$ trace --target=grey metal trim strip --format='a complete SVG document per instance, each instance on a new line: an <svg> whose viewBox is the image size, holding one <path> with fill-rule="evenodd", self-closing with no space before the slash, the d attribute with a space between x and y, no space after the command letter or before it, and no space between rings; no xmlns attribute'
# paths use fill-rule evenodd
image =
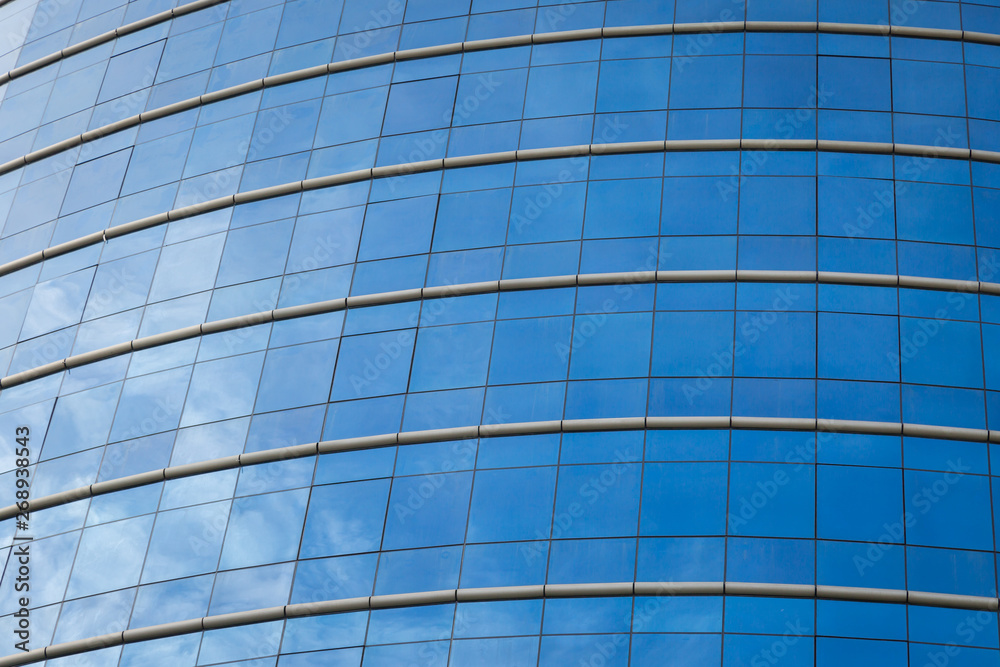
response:
<svg viewBox="0 0 1000 667"><path fill-rule="evenodd" d="M827 151L878 154L893 154L967 160L1000 164L1000 152L962 149L947 149L931 146L814 140L769 140L734 139L730 140L676 140L583 145L521 150L431 160L372 168L292 182L225 196L125 223L66 242L1 265L0 277L53 257L172 221L227 208L239 204L260 201L296 193L358 182L450 169L520 161L653 152L675 152L741 150ZM0 175L8 166L21 167L28 155L0 167ZM918 288L923 278L900 277ZM767 272L743 271L745 275L763 275ZM799 282L809 282L805 272ZM253 82L260 89L261 80ZM785 280L796 281L790 275Z"/></svg>
<svg viewBox="0 0 1000 667"><path fill-rule="evenodd" d="M915 27L804 22L759 22L750 21L651 25L598 28L534 34L453 43L391 52L315 66L247 82L144 112L48 146L0 165L0 175L79 145L136 125L200 106L262 89L331 74L400 61L437 57L461 53L535 44L567 42L591 39L677 34L710 34L728 32L784 32L871 35L892 35L1000 45L1000 36L986 33ZM199 0L103 34L0 75L0 85L64 58L120 36L226 0ZM796 143L816 145L816 140L786 140L775 144L765 150L811 150L791 147ZM776 140L743 140L747 146L769 146ZM932 153L944 157L964 149L937 148ZM921 148L920 155L928 155L928 150ZM836 144L858 142L826 142Z"/></svg>
<svg viewBox="0 0 1000 667"><path fill-rule="evenodd" d="M727 282L843 284L865 286L892 286L975 294L980 293L995 294L1000 292L1000 284L939 278L799 271L783 271L710 270L706 271L649 271L574 275L502 280L420 288L346 297L310 304L275 309L200 324L120 343L63 359L0 378L0 391L69 369L138 351L210 334L237 330L270 322L359 308L424 300L504 292L584 286L667 283L723 283Z"/></svg>
<svg viewBox="0 0 1000 667"><path fill-rule="evenodd" d="M753 21L692 23L607 27L522 35L439 45L397 51L391 54L396 61L432 57L463 52L535 44L554 43L595 39L657 35L750 32L774 32L842 34L896 36L990 44L1000 44L1000 35L970 31L877 24L850 24L823 22ZM0 85L53 63L123 36L195 11L221 3L227 0L194 0L196 1L151 16L106 32L47 55L0 75Z"/></svg>
<svg viewBox="0 0 1000 667"><path fill-rule="evenodd" d="M399 594L382 595L294 604L205 617L118 632L50 646L0 658L0 667L15 667L54 658L80 654L105 648L216 629L230 628L289 619L382 609L396 609L432 605L505 600L623 597L663 597L718 596L797 598L900 604L972 610L997 611L998 598L947 594L899 589L884 589L727 581L723 582L616 582L581 584L554 584L468 589L449 589Z"/></svg>
<svg viewBox="0 0 1000 667"><path fill-rule="evenodd" d="M655 430L750 430L841 433L883 435L906 435L922 438L981 442L1000 441L1000 431L996 431L902 423L822 419L765 418L738 416L682 416L676 417L596 418L591 419L473 425L422 431L410 431L304 444L237 455L155 470L93 484L30 500L30 511L38 511L101 495L158 483L165 480L177 479L237 468L303 458L323 454L471 439L566 433ZM0 521L12 518L19 512L15 505L0 508Z"/></svg>
<svg viewBox="0 0 1000 667"><path fill-rule="evenodd" d="M89 49L111 41L115 39L138 31L221 3L228 0L195 0L195 1L150 16L95 36L84 41L73 44L59 51L54 52L21 66L0 75L0 85L40 69L55 62L83 52Z"/></svg>

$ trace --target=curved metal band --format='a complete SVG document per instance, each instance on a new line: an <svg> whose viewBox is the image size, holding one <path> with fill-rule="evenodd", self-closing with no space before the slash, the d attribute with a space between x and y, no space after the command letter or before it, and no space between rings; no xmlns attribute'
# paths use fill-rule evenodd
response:
<svg viewBox="0 0 1000 667"><path fill-rule="evenodd" d="M0 667L12 667L124 645L206 631L300 618L385 609L397 609L421 606L493 601L617 597L686 597L723 596L797 598L898 604L994 612L998 607L998 598L947 594L896 589L858 588L836 586L738 582L638 582L534 585L469 589L450 589L402 594L380 595L294 604L199 618L128 630L50 646L0 658Z"/></svg>
<svg viewBox="0 0 1000 667"><path fill-rule="evenodd" d="M1000 164L1000 152L918 145L824 140L750 139L725 140L676 140L595 144L519 150L430 160L378 167L296 181L221 197L198 204L175 209L83 236L0 265L0 277L52 258L115 238L177 220L234 206L307 191L372 180L404 176L441 170L515 162L577 157L663 152L730 151L813 151L892 155L965 160Z"/></svg>
<svg viewBox="0 0 1000 667"><path fill-rule="evenodd" d="M743 32L787 32L894 36L963 41L1000 46L1000 35L929 28L812 22L748 22L729 22L649 25L600 28L523 35L453 43L391 52L321 65L254 80L147 111L89 131L0 164L0 175L127 128L212 103L267 88L335 73L402 61L429 58L485 50L596 39L662 35L705 34ZM65 52L94 46L89 42L109 36L109 32L1 75L0 85L7 81L3 77L19 76L59 60ZM167 21L166 11L129 26L147 27L146 23L157 17ZM225 0L198 0L208 6ZM196 2L170 11L175 12L200 4ZM124 27L116 30L121 35Z"/></svg>
<svg viewBox="0 0 1000 667"><path fill-rule="evenodd" d="M778 32L843 34L893 36L1000 45L1000 35L972 31L893 25L819 22L755 21L732 21L728 22L709 22L597 28L539 34L542 43L611 37L651 35L750 32ZM26 64L0 75L0 85L16 78L38 70L50 64L125 35L227 1L223 0L196 0L191 3L150 16L75 44ZM561 39L554 35L582 34L586 36ZM13 0L2 0L1 7ZM475 40L470 44L489 40ZM434 50L437 46L423 48Z"/></svg>
<svg viewBox="0 0 1000 667"><path fill-rule="evenodd" d="M138 351L211 334L237 330L268 323L352 309L432 299L520 291L585 286L605 286L629 284L676 283L808 283L913 288L973 294L1000 295L1000 283L909 276L805 271L749 270L651 271L574 275L500 280L420 288L342 298L302 305L279 308L191 326L124 342L66 358L0 378L0 391L70 369Z"/></svg>
<svg viewBox="0 0 1000 667"><path fill-rule="evenodd" d="M461 440L563 433L656 430L756 430L903 436L976 442L1000 442L1000 431L903 423L853 421L847 420L729 416L604 418L476 425L423 431L413 431L311 443L236 455L190 464L165 468L93 484L30 500L29 511L34 512L97 496L171 480L248 466L279 462L324 454ZM0 520L12 519L19 511L15 505L0 508Z"/></svg>
<svg viewBox="0 0 1000 667"><path fill-rule="evenodd" d="M92 37L84 41L73 44L61 50L47 55L4 73L0 74L0 86L14 79L24 76L61 60L85 51L118 38L141 30L227 1L228 0L194 0L193 2L170 9ZM0 6L7 4L0 1Z"/></svg>

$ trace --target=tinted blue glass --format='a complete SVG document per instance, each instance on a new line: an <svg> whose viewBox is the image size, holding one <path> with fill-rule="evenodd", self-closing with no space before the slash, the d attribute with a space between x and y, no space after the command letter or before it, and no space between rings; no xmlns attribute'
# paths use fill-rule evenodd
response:
<svg viewBox="0 0 1000 667"><path fill-rule="evenodd" d="M446 126L450 119L457 79L452 77L435 80L396 84L390 90L383 127L383 132L390 134L419 131Z"/></svg>
<svg viewBox="0 0 1000 667"><path fill-rule="evenodd" d="M526 118L587 113L592 113L594 109L598 70L596 63L580 63L578 64L557 65L532 69L528 78L524 112Z"/></svg>
<svg viewBox="0 0 1000 667"><path fill-rule="evenodd" d="M566 240L579 238L584 214L586 183L568 183L514 188L508 232L508 243L524 243Z"/></svg>
<svg viewBox="0 0 1000 667"><path fill-rule="evenodd" d="M904 183L897 185L897 206L898 233L900 238L912 240L973 244L972 214L969 189L964 187L930 184Z"/></svg>
<svg viewBox="0 0 1000 667"><path fill-rule="evenodd" d="M957 90L960 85L961 67L952 64L909 61L893 61L893 93L894 109L898 111L921 113L933 113L949 115L962 115L965 109L964 98ZM932 99L916 96L914 87L920 83L932 88L939 93Z"/></svg>
<svg viewBox="0 0 1000 667"><path fill-rule="evenodd" d="M466 540L477 542L526 539L543 539L548 537L551 526L551 512L531 511L552 505L556 477L554 468L533 468L535 469L489 471L477 473L469 517L469 533ZM512 488L523 489L522 493L515 494L509 493Z"/></svg>
<svg viewBox="0 0 1000 667"><path fill-rule="evenodd" d="M794 466L766 464L733 464L730 470L729 491L730 495L728 523L732 534L783 537L808 537L814 535L814 471L812 467L799 465Z"/></svg>
<svg viewBox="0 0 1000 667"><path fill-rule="evenodd" d="M815 233L815 184L812 179L798 178L748 178L740 186L740 232L747 233L810 234Z"/></svg>
<svg viewBox="0 0 1000 667"><path fill-rule="evenodd" d="M220 562L222 568L244 567L294 559L306 507L307 494L304 489L234 500Z"/></svg>
<svg viewBox="0 0 1000 667"><path fill-rule="evenodd" d="M306 558L362 552L376 550L381 542L382 533L381 528L384 518L389 485L384 479L376 481L318 487L314 489L310 497L300 556Z"/></svg>
<svg viewBox="0 0 1000 667"><path fill-rule="evenodd" d="M517 320L498 322L495 329L490 362L490 382L497 384L516 382L532 382L565 379L571 344L572 324L571 317Z"/></svg>
<svg viewBox="0 0 1000 667"><path fill-rule="evenodd" d="M714 376L732 374L733 348L732 336L733 316L729 313L658 313L655 321L652 371L653 375L686 376L705 374Z"/></svg>
<svg viewBox="0 0 1000 667"><path fill-rule="evenodd" d="M900 323L900 349L907 362L901 369L903 381L975 387L982 385L982 365L979 327L969 323L909 318L901 318ZM942 364L941 359L948 359L947 363Z"/></svg>
<svg viewBox="0 0 1000 667"><path fill-rule="evenodd" d="M238 0L189 11L173 0L73 0L61 6L25 0L0 7L0 74L12 69L0 98L0 400L0 431L31 425L32 502L58 492L52 506L32 512L32 560L46 576L32 591L33 648L120 630L285 605L457 588L618 582L769 582L996 596L996 507L988 428L1000 417L997 282L1000 119L997 109L997 1L620 0L547 4L526 0ZM650 595L559 599L423 605L290 619L88 651L57 663L301 665L596 664L993 664L998 646L993 613L854 600ZM18 606L9 568L3 582L6 620ZM816 139L855 143L771 145L768 140ZM11 448L0 471L13 482L18 457ZM10 551L16 522L6 520L0 548ZM743 26L743 20L809 23Z"/></svg>
<svg viewBox="0 0 1000 667"><path fill-rule="evenodd" d="M652 317L648 314L614 314L577 317L573 329L574 342L570 362L570 378L593 378L631 376L640 376L648 374ZM635 346L625 349L617 343L624 337L635 341Z"/></svg>
<svg viewBox="0 0 1000 667"><path fill-rule="evenodd" d="M216 282L219 286L237 283L280 274L284 267L293 226L288 222L278 222L233 231L228 236Z"/></svg>
<svg viewBox="0 0 1000 667"><path fill-rule="evenodd" d="M749 107L809 107L815 104L815 95L810 89L816 79L816 63L812 58L792 56L748 56L745 61L743 105Z"/></svg>
<svg viewBox="0 0 1000 667"><path fill-rule="evenodd" d="M738 581L808 583L813 581L814 543L805 540L729 538L727 549L727 579Z"/></svg>
<svg viewBox="0 0 1000 667"><path fill-rule="evenodd" d="M318 124L315 147L327 146L378 136L386 103L388 92L387 86L333 95L325 99Z"/></svg>
<svg viewBox="0 0 1000 667"><path fill-rule="evenodd" d="M644 236L655 235L658 225L661 185L658 180L646 179L625 181L604 181L592 183L588 190L588 203L584 232L585 238L599 238L617 236Z"/></svg>
<svg viewBox="0 0 1000 667"><path fill-rule="evenodd" d="M739 107L742 72L742 58L727 56L703 57L675 59L672 64L671 81L671 106L675 108Z"/></svg>
<svg viewBox="0 0 1000 667"><path fill-rule="evenodd" d="M725 498L722 493L726 483L727 465L714 463L665 463L661 464L646 464L644 471L643 498L640 531L644 535L692 535L725 534ZM703 493L708 488L712 493Z"/></svg>
<svg viewBox="0 0 1000 667"><path fill-rule="evenodd" d="M591 537L635 535L639 504L640 465L618 463L610 466L575 466L562 468L559 477L559 491L556 498L553 537Z"/></svg>
<svg viewBox="0 0 1000 667"><path fill-rule="evenodd" d="M413 391L444 389L485 384L489 361L488 353L494 327L489 323L474 324L427 328L420 331L414 352L412 376L410 386Z"/></svg>
<svg viewBox="0 0 1000 667"><path fill-rule="evenodd" d="M763 312L737 313L736 324L736 345L741 345L746 352L736 358L735 371L737 375L764 376L807 377L815 375L815 350L813 341L815 336L815 317L806 314L767 311Z"/></svg>
<svg viewBox="0 0 1000 667"><path fill-rule="evenodd" d="M902 480L898 471L872 468L821 466L817 468L817 535L822 538L890 542L901 542L904 535L906 521L902 507Z"/></svg>
<svg viewBox="0 0 1000 667"><path fill-rule="evenodd" d="M548 583L581 583L603 581L623 581L634 577L635 561L635 538L629 539L561 540L552 542L548 574ZM587 567L579 568L580 561L588 563Z"/></svg>
<svg viewBox="0 0 1000 667"><path fill-rule="evenodd" d="M407 550L384 554L380 561L375 594L381 594L391 591L407 592L453 588L457 585L459 573L459 561L460 547L445 547L443 548ZM412 617L414 609L401 611L409 611Z"/></svg>
<svg viewBox="0 0 1000 667"><path fill-rule="evenodd" d="M686 234L735 234L736 228L738 199L735 195L731 196L728 190L721 190L718 179L708 178L666 178L663 184L663 201L660 233L665 235Z"/></svg>
<svg viewBox="0 0 1000 667"><path fill-rule="evenodd" d="M880 316L820 313L818 318L819 328L817 343L820 356L818 370L820 377L848 379L893 381L899 378L898 345L898 324L895 318Z"/></svg>
<svg viewBox="0 0 1000 667"><path fill-rule="evenodd" d="M669 89L669 61L664 59L613 61L602 63L600 74L600 84L597 96L597 111L631 111L666 108Z"/></svg>
<svg viewBox="0 0 1000 667"><path fill-rule="evenodd" d="M405 391L414 340L412 331L404 331L350 337L343 339L330 400L341 400L382 395Z"/></svg>
<svg viewBox="0 0 1000 667"><path fill-rule="evenodd" d="M840 57L820 57L818 61L818 80L821 87L825 86L829 90L830 100L819 105L843 109L891 111L890 64L888 60L880 60Z"/></svg>
<svg viewBox="0 0 1000 667"><path fill-rule="evenodd" d="M434 251L442 251L498 245L502 245L505 239L507 211L509 206L511 194L508 189L464 193L442 196L439 205L437 223L434 234Z"/></svg>
<svg viewBox="0 0 1000 667"><path fill-rule="evenodd" d="M194 368L181 422L183 426L246 415L252 411L257 385L260 379L261 367L264 360L262 353L257 353L197 364ZM224 396L226 400L219 400Z"/></svg>
<svg viewBox="0 0 1000 667"><path fill-rule="evenodd" d="M948 546L962 548L986 548L990 541L990 526L985 517L964 512L961 508L980 502L990 493L985 478L963 474L953 470L943 473L908 471L905 475L907 498L907 511L913 514L916 520L914 525L909 529L908 538L912 543L936 546ZM952 469L960 464L954 462Z"/></svg>
<svg viewBox="0 0 1000 667"><path fill-rule="evenodd" d="M471 473L452 473L454 474L431 475L415 478L400 478L394 483L389 502L390 510L383 544L384 548L398 548L458 543L464 535L472 477Z"/></svg>
<svg viewBox="0 0 1000 667"><path fill-rule="evenodd" d="M454 114L453 125L469 125L519 119L523 106L526 82L529 72L525 69L499 71L462 76L459 81L457 96L458 101Z"/></svg>

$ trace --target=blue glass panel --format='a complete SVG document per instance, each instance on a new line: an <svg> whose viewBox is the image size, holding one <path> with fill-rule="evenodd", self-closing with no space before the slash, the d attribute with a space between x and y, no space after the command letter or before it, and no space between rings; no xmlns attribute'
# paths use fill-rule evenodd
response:
<svg viewBox="0 0 1000 667"><path fill-rule="evenodd" d="M302 544L299 554L303 558L373 551L379 547L389 489L389 483L384 480L316 487L310 497Z"/></svg>
<svg viewBox="0 0 1000 667"><path fill-rule="evenodd" d="M651 464L645 466L642 496L642 511L639 532L644 535L688 535L725 534L726 501L723 493L727 482L727 465L719 463L671 463Z"/></svg>
<svg viewBox="0 0 1000 667"><path fill-rule="evenodd" d="M384 553L380 559L375 595L457 588L462 547L445 547L444 548L416 549ZM421 627L417 626L413 629L418 633ZM420 612L410 609L412 615Z"/></svg>
<svg viewBox="0 0 1000 667"><path fill-rule="evenodd" d="M817 537L830 539L863 540L885 543L901 542L905 532L904 525L909 525L903 513L902 501L903 495L902 478L898 471L869 468L818 466L817 471Z"/></svg>
<svg viewBox="0 0 1000 667"><path fill-rule="evenodd" d="M658 180L645 179L625 181L602 181L592 183L588 190L588 202L584 233L584 238L599 238L623 236L648 236L657 234L659 216L661 185Z"/></svg>
<svg viewBox="0 0 1000 667"><path fill-rule="evenodd" d="M814 535L814 503L815 472L812 466L750 463L735 463L730 466L728 524L730 534L782 537L810 537Z"/></svg>
<svg viewBox="0 0 1000 667"><path fill-rule="evenodd" d="M244 567L294 559L301 533L308 495L307 490L296 490L234 500L219 567L223 568Z"/></svg>
<svg viewBox="0 0 1000 667"><path fill-rule="evenodd" d="M932 546L987 549L992 542L992 531L988 518L980 514L968 512L965 508L982 505L991 493L986 478L962 473L969 469L959 460L951 464L951 470L943 473L937 472L907 471L905 475L906 495L906 509L913 519L907 533L909 543Z"/></svg>
<svg viewBox="0 0 1000 667"><path fill-rule="evenodd" d="M980 552L933 548L906 547L906 562L907 584L911 590L922 590L970 595L985 595L996 586L995 570L995 560L992 554L984 554Z"/></svg>
<svg viewBox="0 0 1000 667"><path fill-rule="evenodd" d="M465 539L475 542L528 539L547 539L551 528L551 513L538 509L552 507L556 477L554 468L532 468L520 470L503 470L479 472L476 477L469 518L469 531ZM511 489L520 489L519 493L511 494Z"/></svg>
<svg viewBox="0 0 1000 667"><path fill-rule="evenodd" d="M589 378L641 376L648 374L651 339L652 317L648 314L612 313L578 317L574 324L574 339L570 362L570 378ZM628 347L621 345L622 340L631 341Z"/></svg>
<svg viewBox="0 0 1000 667"><path fill-rule="evenodd" d="M453 473L395 479L389 503L389 509L383 547L389 549L459 543L464 535L472 477L471 473Z"/></svg>
<svg viewBox="0 0 1000 667"><path fill-rule="evenodd" d="M565 540L552 542L547 583L576 583L626 581L632 580L634 576L635 560L635 539ZM581 563L587 564L581 567Z"/></svg>
<svg viewBox="0 0 1000 667"><path fill-rule="evenodd" d="M495 329L490 364L490 382L497 384L520 382L534 382L565 379L570 351L572 320L566 317L556 318L529 319L498 322Z"/></svg>
<svg viewBox="0 0 1000 667"><path fill-rule="evenodd" d="M559 476L559 489L555 504L552 534L553 538L623 536L635 534L639 507L639 497L640 465L619 463L606 466L574 466L561 468Z"/></svg>
<svg viewBox="0 0 1000 667"><path fill-rule="evenodd" d="M477 323L472 324L425 328L419 332L414 353L410 390L423 391L481 385L485 383L489 361L488 351L493 331L492 323Z"/></svg>
<svg viewBox="0 0 1000 667"><path fill-rule="evenodd" d="M673 108L739 107L742 75L742 58L728 56L674 58L672 64L670 100Z"/></svg>
<svg viewBox="0 0 1000 667"><path fill-rule="evenodd" d="M524 114L524 118L535 118L549 116L592 113L594 109L598 72L598 68L596 62L533 68L528 77Z"/></svg>

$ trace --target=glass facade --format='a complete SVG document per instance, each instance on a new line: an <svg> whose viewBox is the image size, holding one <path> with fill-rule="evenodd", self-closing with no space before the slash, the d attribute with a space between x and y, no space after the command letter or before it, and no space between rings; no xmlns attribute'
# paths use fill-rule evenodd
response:
<svg viewBox="0 0 1000 667"><path fill-rule="evenodd" d="M997 592L1000 474L991 468L1000 434L1000 0L612 0L575 3L529 0L0 0L0 628L2 665L313 667L647 665L1000 666Z"/></svg>

